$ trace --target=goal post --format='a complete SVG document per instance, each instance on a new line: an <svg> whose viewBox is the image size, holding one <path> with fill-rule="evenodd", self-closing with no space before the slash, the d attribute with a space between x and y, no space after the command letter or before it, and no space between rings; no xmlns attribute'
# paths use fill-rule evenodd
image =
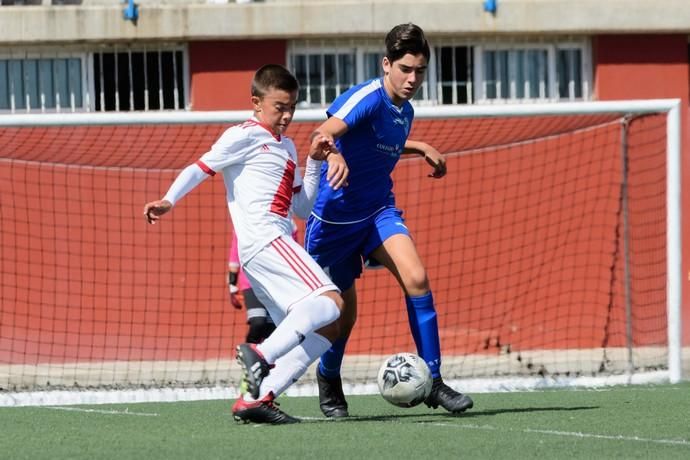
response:
<svg viewBox="0 0 690 460"><path fill-rule="evenodd" d="M469 106L460 108L456 106L426 107L416 109L416 116L431 119L458 117L492 117L509 116L595 114L617 113L621 115L634 114L665 113L666 117L667 188L666 201L667 225L667 278L668 293L667 301L669 354L668 359L668 377L670 382L677 383L682 379L682 261L681 178L682 172L681 149L681 117L680 112L681 102L678 98L649 100L582 102L549 104L501 105Z"/></svg>
<svg viewBox="0 0 690 460"><path fill-rule="evenodd" d="M667 100L417 107L410 138L430 143L447 157L449 175L440 180L427 178L428 166L421 158L404 156L393 174L395 194L429 274L438 314L444 379L465 392L564 386L681 381L682 375L681 283L682 279L680 100ZM53 404L235 398L240 374L232 350L246 335L245 313L231 308L224 275L231 232L222 181L210 179L182 200L157 227L147 226L141 213L144 203L162 196L178 172L203 154L227 127L251 117L250 111L206 112L31 114L0 115L0 405ZM376 393L376 370L386 355L414 349L400 289L388 272L366 270L358 283L359 314L342 369L346 393ZM310 132L325 118L324 110L298 109L288 132L304 157ZM315 379L311 368L289 395L315 395Z"/></svg>

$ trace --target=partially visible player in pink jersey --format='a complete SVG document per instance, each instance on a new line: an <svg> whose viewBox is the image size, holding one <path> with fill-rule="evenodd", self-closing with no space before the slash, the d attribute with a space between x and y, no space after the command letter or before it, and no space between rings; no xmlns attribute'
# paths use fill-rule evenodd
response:
<svg viewBox="0 0 690 460"><path fill-rule="evenodd" d="M242 269L239 257L237 234L233 231L228 260L228 268L227 279L230 295L231 305L237 309L246 309L246 313L248 328L246 342L257 344L263 342L271 333L275 328L275 324L265 306L259 301ZM293 230L292 237L298 242L297 225L293 220Z"/></svg>
<svg viewBox="0 0 690 460"><path fill-rule="evenodd" d="M320 169L323 161L328 163L327 174L329 186L337 189L346 184L349 169L332 141L321 135L313 135L303 179L299 168L295 144L283 134L292 120L296 106L299 86L296 78L284 66L270 64L262 67L255 73L252 83L251 98L254 113L252 118L225 131L207 153L180 173L163 198L146 204L143 212L149 223L154 224L184 196L208 177L220 173L224 181L227 201L234 230L237 234L239 258L244 271L258 298L268 309L277 326L271 335L259 345L244 343L237 347L237 360L243 371L241 394L231 409L236 420L246 422L280 424L300 422L277 408L273 401L302 375L311 363L330 347L332 342L339 334L337 320L344 305L340 292L323 270L292 237L291 212L303 219L309 215L318 190Z"/></svg>

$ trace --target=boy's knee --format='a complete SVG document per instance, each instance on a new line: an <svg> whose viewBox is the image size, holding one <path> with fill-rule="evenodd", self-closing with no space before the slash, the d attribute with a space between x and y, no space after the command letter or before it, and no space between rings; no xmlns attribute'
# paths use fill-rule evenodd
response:
<svg viewBox="0 0 690 460"><path fill-rule="evenodd" d="M321 335L331 342L331 343L340 337L340 325L338 320L337 320L319 329L315 332Z"/></svg>
<svg viewBox="0 0 690 460"><path fill-rule="evenodd" d="M407 275L404 279L405 285L404 287L408 295L421 295L429 291L429 284L427 275L426 270L421 267L414 270Z"/></svg>
<svg viewBox="0 0 690 460"><path fill-rule="evenodd" d="M345 308L345 304L343 299L341 295L336 291L328 291L322 294L322 295L327 297L331 299L336 305L341 314L341 315Z"/></svg>

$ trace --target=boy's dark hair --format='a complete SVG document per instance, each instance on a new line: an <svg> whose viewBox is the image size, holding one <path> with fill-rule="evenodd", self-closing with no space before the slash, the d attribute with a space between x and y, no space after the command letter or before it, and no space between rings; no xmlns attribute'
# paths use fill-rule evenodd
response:
<svg viewBox="0 0 690 460"><path fill-rule="evenodd" d="M386 51L386 56L391 63L395 62L403 57L407 54L417 55L422 54L428 62L430 55L430 48L423 31L419 26L411 23L396 25L387 35L385 39Z"/></svg>
<svg viewBox="0 0 690 460"><path fill-rule="evenodd" d="M297 80L288 69L280 65L274 64L267 64L258 69L253 77L251 89L251 96L262 97L272 88L282 90L289 92L297 91L299 88L299 84Z"/></svg>

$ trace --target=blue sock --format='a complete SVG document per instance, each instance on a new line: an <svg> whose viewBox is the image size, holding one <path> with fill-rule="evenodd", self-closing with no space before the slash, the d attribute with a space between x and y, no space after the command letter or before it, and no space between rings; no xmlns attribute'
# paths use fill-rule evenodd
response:
<svg viewBox="0 0 690 460"><path fill-rule="evenodd" d="M340 371L348 338L339 338L334 341L329 349L321 355L319 366L318 368L320 373L327 378L330 379L336 378L340 376Z"/></svg>
<svg viewBox="0 0 690 460"><path fill-rule="evenodd" d="M428 365L434 378L440 377L440 367L441 363L440 348L440 342L437 319L437 315L434 306L433 297L431 291L423 296L411 297L406 296L406 301L409 323L412 335L416 345L418 354Z"/></svg>

